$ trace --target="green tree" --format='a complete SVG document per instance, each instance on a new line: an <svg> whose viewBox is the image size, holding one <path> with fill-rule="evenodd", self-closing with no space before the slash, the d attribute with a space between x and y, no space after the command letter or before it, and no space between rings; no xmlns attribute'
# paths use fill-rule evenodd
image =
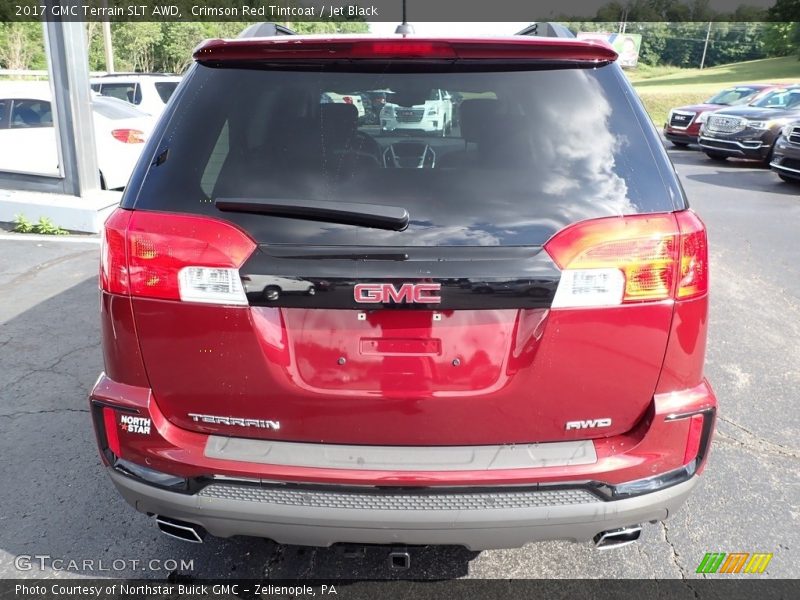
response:
<svg viewBox="0 0 800 600"><path fill-rule="evenodd" d="M162 23L152 22L117 22L112 24L112 37L115 56L115 66L118 71L152 72L156 70L156 60L157 48L161 43L163 38L162 29ZM163 64L157 66L163 69Z"/></svg>
<svg viewBox="0 0 800 600"><path fill-rule="evenodd" d="M44 42L42 26L40 22L12 22L8 23L0 23L0 67L7 69L45 69L47 65L44 50Z"/></svg>

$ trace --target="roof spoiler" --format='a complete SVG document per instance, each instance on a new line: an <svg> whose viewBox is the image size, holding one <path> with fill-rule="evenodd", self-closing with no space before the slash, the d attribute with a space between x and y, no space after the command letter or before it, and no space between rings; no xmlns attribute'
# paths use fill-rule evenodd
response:
<svg viewBox="0 0 800 600"><path fill-rule="evenodd" d="M270 22L259 22L251 25L244 29L236 38L272 37L276 36L297 35L297 33L289 28L279 24Z"/></svg>
<svg viewBox="0 0 800 600"><path fill-rule="evenodd" d="M568 38L575 38L575 36L568 28L561 24L556 22L536 22L515 34L519 35L545 37Z"/></svg>

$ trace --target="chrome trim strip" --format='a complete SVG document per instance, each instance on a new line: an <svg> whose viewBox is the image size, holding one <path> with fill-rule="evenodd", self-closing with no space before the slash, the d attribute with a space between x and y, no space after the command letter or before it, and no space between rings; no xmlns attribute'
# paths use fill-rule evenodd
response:
<svg viewBox="0 0 800 600"><path fill-rule="evenodd" d="M473 446L381 446L325 444L286 442L216 436L208 436L204 453L207 458L264 464L312 468L401 471L459 471L517 469L595 464L597 459L593 442L589 440L532 444Z"/></svg>
<svg viewBox="0 0 800 600"><path fill-rule="evenodd" d="M769 167L776 169L784 171L787 171L795 173L800 174L800 169L795 169L788 167L783 166L775 162L771 162Z"/></svg>
<svg viewBox="0 0 800 600"><path fill-rule="evenodd" d="M759 146L746 145L748 144L734 140L727 140L705 136L700 136L697 142L702 146L710 149L725 150L725 148L720 148L716 146L703 145L703 139L725 144L734 145L745 150L759 150L767 146L760 142L758 142Z"/></svg>

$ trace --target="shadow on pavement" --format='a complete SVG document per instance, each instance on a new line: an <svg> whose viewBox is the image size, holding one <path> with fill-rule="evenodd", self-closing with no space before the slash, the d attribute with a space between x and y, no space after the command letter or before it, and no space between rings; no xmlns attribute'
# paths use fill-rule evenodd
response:
<svg viewBox="0 0 800 600"><path fill-rule="evenodd" d="M135 511L122 500L101 468L88 411L87 394L102 368L96 276L92 276L3 323L0 329L0 454L4 463L3 483L0 490L0 578L53 577L54 569L39 570L40 559L31 558L15 565L15 557L45 555L45 565L61 559L61 568L76 560L79 568L57 575L170 579L235 578L291 578L304 577L358 579L448 579L467 575L470 560L479 554L462 548L433 547L412 549L411 569L399 572L388 568L388 548L368 547L354 554L338 547L319 549L285 546L257 538L207 539L203 545L188 544L160 535L152 519Z"/></svg>
<svg viewBox="0 0 800 600"><path fill-rule="evenodd" d="M798 196L800 192L800 186L784 182L774 173L765 170L741 171L736 171L736 177L731 177L732 173L726 173L723 169L715 173L689 174L682 177L705 184L725 188L735 188L746 190L792 196Z"/></svg>

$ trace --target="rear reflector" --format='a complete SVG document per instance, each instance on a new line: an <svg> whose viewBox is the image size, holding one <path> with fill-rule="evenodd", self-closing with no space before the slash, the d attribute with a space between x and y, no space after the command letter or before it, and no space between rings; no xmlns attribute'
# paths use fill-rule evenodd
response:
<svg viewBox="0 0 800 600"><path fill-rule="evenodd" d="M672 214L638 215L597 219L580 222L566 228L551 238L543 247L564 272L553 302L553 308L605 306L680 298L685 299L702 295L707 292L707 248L705 230L701 221L690 211Z"/></svg>
<svg viewBox="0 0 800 600"><path fill-rule="evenodd" d="M704 414L695 414L690 417L688 437L683 460L683 464L685 465L697 458L699 452L705 418Z"/></svg>
<svg viewBox="0 0 800 600"><path fill-rule="evenodd" d="M106 437L106 440L108 447L115 456L120 457L121 455L121 448L115 413L113 409L108 407L103 407L103 420Z"/></svg>
<svg viewBox="0 0 800 600"><path fill-rule="evenodd" d="M206 303L241 305L247 304L238 269L255 249L256 245L248 236L231 224L212 218L154 212L117 209L106 222L101 257L101 288L108 292L143 297Z"/></svg>
<svg viewBox="0 0 800 600"><path fill-rule="evenodd" d="M114 129L111 133L114 138L124 143L131 144L145 143L144 132L133 129Z"/></svg>

